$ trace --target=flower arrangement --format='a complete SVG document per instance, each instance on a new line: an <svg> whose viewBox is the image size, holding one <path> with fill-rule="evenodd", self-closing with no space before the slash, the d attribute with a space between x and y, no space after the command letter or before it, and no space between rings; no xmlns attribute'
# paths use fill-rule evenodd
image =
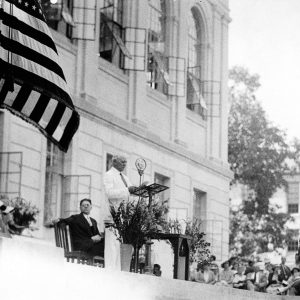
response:
<svg viewBox="0 0 300 300"><path fill-rule="evenodd" d="M117 238L121 243L130 244L134 247L140 248L148 237L155 237L162 229L165 225L166 221L165 216L167 212L167 206L156 199L154 199L149 207L147 198L142 198L137 201L133 200L123 201L118 206L110 205L110 212L114 223L111 225Z"/></svg>
<svg viewBox="0 0 300 300"><path fill-rule="evenodd" d="M9 205L15 208L15 209L12 214L13 216L13 220L15 225L17 225L14 229L15 233L16 233L20 234L24 228L28 228L28 229L32 230L36 229L31 224L36 223L39 210L36 206L31 204L31 202L21 197L16 197L8 201Z"/></svg>
<svg viewBox="0 0 300 300"><path fill-rule="evenodd" d="M205 234L201 229L201 222L199 219L195 218L192 220L186 221L186 227L185 234L190 236L192 237L191 241L190 252L190 262L201 262L208 261L208 259L210 255L210 249L209 251L210 244L205 239Z"/></svg>

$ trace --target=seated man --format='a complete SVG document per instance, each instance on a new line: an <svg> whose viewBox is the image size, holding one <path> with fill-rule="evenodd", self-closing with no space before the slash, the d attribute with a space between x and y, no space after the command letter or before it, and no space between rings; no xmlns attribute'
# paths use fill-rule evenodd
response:
<svg viewBox="0 0 300 300"><path fill-rule="evenodd" d="M80 208L81 214L73 215L63 220L69 225L70 229L70 233L73 243L74 250L78 250L83 251L87 253L92 256L100 256L104 257L104 240L101 236L98 229L96 220L90 217L89 215L92 208L92 204L90 199L82 199L80 202ZM53 221L58 223L59 220Z"/></svg>

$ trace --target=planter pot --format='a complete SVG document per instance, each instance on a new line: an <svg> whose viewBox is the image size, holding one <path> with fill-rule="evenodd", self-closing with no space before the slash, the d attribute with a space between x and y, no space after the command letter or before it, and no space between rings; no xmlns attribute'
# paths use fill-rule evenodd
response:
<svg viewBox="0 0 300 300"><path fill-rule="evenodd" d="M120 250L121 266L121 271L125 271L129 272L130 270L131 258L132 260L133 246L130 244L122 244L121 242L120 246Z"/></svg>

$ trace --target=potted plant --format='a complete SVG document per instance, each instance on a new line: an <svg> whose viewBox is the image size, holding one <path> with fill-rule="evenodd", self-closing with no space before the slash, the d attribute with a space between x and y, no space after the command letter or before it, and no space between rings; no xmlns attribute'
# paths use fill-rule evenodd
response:
<svg viewBox="0 0 300 300"><path fill-rule="evenodd" d="M121 256L122 254L122 249L127 248L126 268L123 264L123 269L129 270L132 252L133 248L135 251L135 258L139 250L148 238L157 236L164 226L166 222L165 215L167 212L167 206L159 201L158 199L152 201L151 206L148 205L147 198L142 198L137 201L134 200L122 201L118 206L110 205L110 211L113 221L111 227L117 238L121 243ZM122 255L121 257L121 269L122 267Z"/></svg>
<svg viewBox="0 0 300 300"><path fill-rule="evenodd" d="M210 255L210 249L209 251L210 243L205 240L205 234L201 229L201 222L199 219L195 218L192 220L186 221L186 227L185 234L191 236L190 257L190 263L207 261Z"/></svg>
<svg viewBox="0 0 300 300"><path fill-rule="evenodd" d="M39 210L36 206L31 204L31 202L21 197L16 197L8 201L8 204L16 209L12 212L13 220L9 224L8 222L11 233L18 234L22 234L23 230L27 228L31 230L35 230L36 229L33 225L33 223L36 223Z"/></svg>

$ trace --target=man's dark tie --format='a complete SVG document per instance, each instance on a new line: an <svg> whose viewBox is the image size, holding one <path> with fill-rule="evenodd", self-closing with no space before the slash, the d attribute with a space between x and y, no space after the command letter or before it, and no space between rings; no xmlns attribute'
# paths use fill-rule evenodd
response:
<svg viewBox="0 0 300 300"><path fill-rule="evenodd" d="M128 187L128 185L122 173L120 173L121 178L125 186Z"/></svg>

